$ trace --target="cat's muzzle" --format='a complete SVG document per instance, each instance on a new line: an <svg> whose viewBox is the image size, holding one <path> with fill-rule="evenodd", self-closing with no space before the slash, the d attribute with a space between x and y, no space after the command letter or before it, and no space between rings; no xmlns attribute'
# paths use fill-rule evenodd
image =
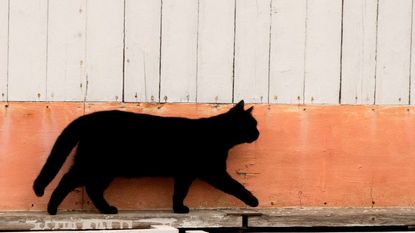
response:
<svg viewBox="0 0 415 233"><path fill-rule="evenodd" d="M253 135L249 137L251 138L248 138L247 143L251 143L257 140L258 139L260 134L259 131L256 131L256 132L252 134Z"/></svg>

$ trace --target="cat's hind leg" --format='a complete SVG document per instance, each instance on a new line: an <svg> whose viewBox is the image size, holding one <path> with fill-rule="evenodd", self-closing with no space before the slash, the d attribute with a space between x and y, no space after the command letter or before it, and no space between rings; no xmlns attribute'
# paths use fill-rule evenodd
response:
<svg viewBox="0 0 415 233"><path fill-rule="evenodd" d="M49 214L54 215L57 213L57 208L68 194L70 192L77 187L82 186L81 179L73 167L70 171L63 176L60 182L57 187L53 192L49 201L47 210Z"/></svg>
<svg viewBox="0 0 415 233"><path fill-rule="evenodd" d="M118 209L116 207L112 206L106 201L104 197L104 193L105 189L109 186L113 178L101 176L102 177L92 179L86 184L85 188L88 195L95 206L101 213L106 214L116 214L118 213Z"/></svg>
<svg viewBox="0 0 415 233"><path fill-rule="evenodd" d="M224 192L234 196L241 200L246 204L252 207L257 207L259 203L257 198L241 184L230 176L228 173L224 172L225 173L210 175L206 175L200 178L210 184L216 188L223 191Z"/></svg>
<svg viewBox="0 0 415 233"><path fill-rule="evenodd" d="M174 185L173 204L173 211L176 213L187 213L189 212L189 208L183 204L183 202L193 181L194 181L194 178L190 177L177 177L176 176Z"/></svg>

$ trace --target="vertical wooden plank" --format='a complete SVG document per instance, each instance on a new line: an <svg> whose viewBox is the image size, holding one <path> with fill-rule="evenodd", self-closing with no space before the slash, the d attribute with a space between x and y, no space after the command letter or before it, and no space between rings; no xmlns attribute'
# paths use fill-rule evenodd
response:
<svg viewBox="0 0 415 233"><path fill-rule="evenodd" d="M343 28L342 66L342 78L341 103L348 104L374 104L375 81L376 59L375 61L376 51L376 35L377 13L377 0L348 0L344 1Z"/></svg>
<svg viewBox="0 0 415 233"><path fill-rule="evenodd" d="M377 58L376 83L376 97L375 102L378 104L409 104L409 83L411 30L412 0L401 0L398 5L395 0L379 0L378 33Z"/></svg>
<svg viewBox="0 0 415 233"><path fill-rule="evenodd" d="M342 0L312 0L307 2L306 46L305 51L305 103L317 103L334 104L339 103L340 75L341 30L342 4Z"/></svg>
<svg viewBox="0 0 415 233"><path fill-rule="evenodd" d="M86 99L89 101L121 101L123 89L123 74L124 20L124 0L87 0L87 37L86 41L87 51L87 82Z"/></svg>
<svg viewBox="0 0 415 233"><path fill-rule="evenodd" d="M207 103L227 103L232 102L233 82L233 66L234 44L234 22L235 0L200 0L199 17L198 64L197 91L197 101Z"/></svg>
<svg viewBox="0 0 415 233"><path fill-rule="evenodd" d="M243 98L246 102L255 103L268 103L268 85L269 63L270 26L271 22L270 12L271 0L261 0L257 1L247 0L236 0L236 7L235 56L234 98L236 103Z"/></svg>
<svg viewBox="0 0 415 233"><path fill-rule="evenodd" d="M126 9L125 24L125 41L126 45L125 56L125 82L124 86L125 92L125 101L132 102L150 102L159 101L159 73L160 51L160 30L161 0L127 0L125 8Z"/></svg>
<svg viewBox="0 0 415 233"><path fill-rule="evenodd" d="M270 93L269 99L270 103L298 104L303 103L304 83L304 62L306 31L306 12L307 0L300 0L296 1L286 0L274 0L272 3L272 21L270 61Z"/></svg>
<svg viewBox="0 0 415 233"><path fill-rule="evenodd" d="M85 61L85 41L86 7L86 0L74 0L70 1L49 1L48 46L48 55L47 86L48 94L47 99L51 101L80 101L84 100L86 82L84 65Z"/></svg>
<svg viewBox="0 0 415 233"><path fill-rule="evenodd" d="M0 101L6 101L7 99L7 86L8 64L8 29L9 21L8 17L9 11L9 4L8 0L0 0Z"/></svg>
<svg viewBox="0 0 415 233"><path fill-rule="evenodd" d="M46 100L46 88L47 34L47 0L14 0L10 2L10 16L9 39L9 66L8 99L11 101L41 101Z"/></svg>
<svg viewBox="0 0 415 233"><path fill-rule="evenodd" d="M162 32L161 55L161 82L160 97L162 102L196 102L196 79L197 57L197 37L198 15L198 1L192 0L170 0L168 1L163 1L162 12Z"/></svg>

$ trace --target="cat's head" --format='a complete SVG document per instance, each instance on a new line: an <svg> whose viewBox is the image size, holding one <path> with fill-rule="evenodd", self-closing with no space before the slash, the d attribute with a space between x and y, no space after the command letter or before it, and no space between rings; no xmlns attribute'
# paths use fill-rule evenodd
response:
<svg viewBox="0 0 415 233"><path fill-rule="evenodd" d="M228 117L227 127L230 131L233 141L238 144L243 143L251 143L258 139L260 133L257 128L257 120L253 117L252 112L254 107L252 106L246 110L244 108L244 101L242 100L227 112L226 114Z"/></svg>

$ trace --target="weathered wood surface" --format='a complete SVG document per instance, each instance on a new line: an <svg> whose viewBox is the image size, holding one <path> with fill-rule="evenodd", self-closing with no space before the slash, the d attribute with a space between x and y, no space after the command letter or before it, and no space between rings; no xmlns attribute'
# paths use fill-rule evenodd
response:
<svg viewBox="0 0 415 233"><path fill-rule="evenodd" d="M55 216L51 216L44 212L6 212L0 213L0 231L35 230L106 229L144 229L154 225L165 225L177 228L202 228L225 227L242 227L242 221L241 214L246 213L250 213L249 220L249 227L346 227L369 226L411 226L415 225L415 208L358 208L279 208L277 209L234 209L212 210L193 210L188 214L175 214L168 211L135 211L121 212L116 215L103 215L96 212L62 212Z"/></svg>
<svg viewBox="0 0 415 233"><path fill-rule="evenodd" d="M160 1L84 0L51 2L44 0L0 0L0 101L90 101L231 103L243 99L252 103L315 104L373 104L414 105L414 60L413 0L400 0L400 5L394 0L313 0L248 1L244 0L180 0Z"/></svg>
<svg viewBox="0 0 415 233"><path fill-rule="evenodd" d="M329 106L256 105L253 114L257 119L261 136L255 143L240 145L231 150L228 160L228 172L236 179L241 182L259 198L261 208L302 207L414 207L415 199L415 142L415 107ZM232 105L173 104L131 104L34 103L11 102L0 106L0 210L5 211L21 210L26 211L45 210L50 196L60 178L71 164L72 160L68 159L58 176L46 189L44 197L39 198L34 195L31 187L56 138L65 126L76 117L96 111L113 109L164 116L178 116L194 118L213 116L227 111ZM146 179L116 179L106 192L107 199L121 210L171 209L173 179L163 178ZM212 187L204 182L197 181L193 184L185 203L192 208L228 208L243 207L243 202ZM95 209L83 189L76 189L65 200L60 207L64 210ZM161 146L168 138L160 137Z"/></svg>

